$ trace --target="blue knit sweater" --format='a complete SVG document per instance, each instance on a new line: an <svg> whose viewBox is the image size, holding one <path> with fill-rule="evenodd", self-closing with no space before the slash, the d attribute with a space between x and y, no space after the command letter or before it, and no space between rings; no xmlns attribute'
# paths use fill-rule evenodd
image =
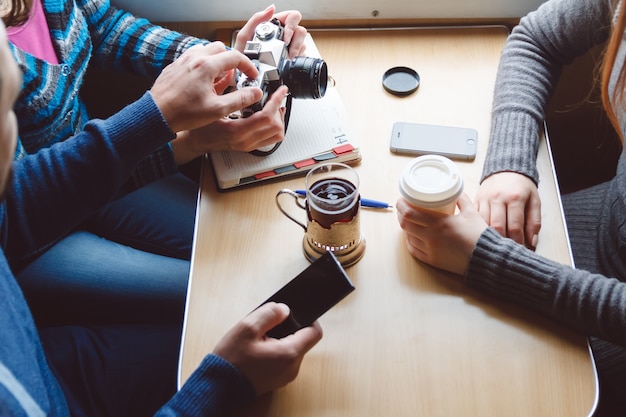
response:
<svg viewBox="0 0 626 417"><path fill-rule="evenodd" d="M27 153L34 153L57 142L63 141L82 130L89 117L79 93L89 66L94 66L152 78L156 78L164 66L170 63L192 45L205 41L165 29L111 6L109 0L42 0L53 46L60 64L52 64L34 57L11 44L11 49L24 75L23 88L15 107L20 135L16 157L21 158ZM141 163L133 176L134 187L143 185L157 178L174 173L177 169L169 144L165 144Z"/></svg>
<svg viewBox="0 0 626 417"><path fill-rule="evenodd" d="M146 93L142 98L107 120L88 122L84 131L72 140L59 143L16 161L14 180L9 186L5 200L0 205L0 332L0 415L70 416L61 388L47 364L35 326L23 296L11 272L11 266L25 256L46 246L65 231L74 227L115 193L145 155L167 143L174 136L155 104L150 94ZM221 416L229 414L232 408L250 401L256 396L248 380L234 367L217 356L209 355L178 393L156 414L160 416Z"/></svg>

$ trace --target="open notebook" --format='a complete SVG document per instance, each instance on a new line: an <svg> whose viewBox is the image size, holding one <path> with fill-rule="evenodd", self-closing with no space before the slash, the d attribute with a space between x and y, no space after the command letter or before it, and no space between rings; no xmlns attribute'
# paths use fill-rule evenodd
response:
<svg viewBox="0 0 626 417"><path fill-rule="evenodd" d="M325 96L319 99L293 99L288 128L283 142L274 153L267 156L256 156L246 152L214 152L209 154L219 190L225 190L286 176L303 175L317 164L331 161L349 163L359 161L361 157L358 143L351 129L347 114L337 90L329 83ZM307 37L307 56L320 57L309 33ZM329 65L329 74L333 70Z"/></svg>

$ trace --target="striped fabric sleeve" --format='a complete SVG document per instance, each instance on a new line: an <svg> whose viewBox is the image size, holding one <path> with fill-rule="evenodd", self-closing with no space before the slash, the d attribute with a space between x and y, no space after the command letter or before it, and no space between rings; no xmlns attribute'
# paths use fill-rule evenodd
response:
<svg viewBox="0 0 626 417"><path fill-rule="evenodd" d="M108 0L77 0L76 2L84 14L88 24L94 46L93 57L95 64L103 68L119 70L142 76L156 77L164 67L181 55L185 50L194 45L208 43L208 41L185 35L153 24L146 20L112 6Z"/></svg>

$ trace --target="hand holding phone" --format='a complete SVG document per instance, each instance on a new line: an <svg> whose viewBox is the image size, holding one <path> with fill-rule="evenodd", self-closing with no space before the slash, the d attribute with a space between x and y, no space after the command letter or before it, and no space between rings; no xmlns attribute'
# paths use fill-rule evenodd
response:
<svg viewBox="0 0 626 417"><path fill-rule="evenodd" d="M476 157L477 141L477 132L475 129L449 126L444 126L401 122L397 122L393 124L390 146L392 152L416 155L433 154L442 155L453 159L472 160Z"/></svg>
<svg viewBox="0 0 626 417"><path fill-rule="evenodd" d="M280 324L267 332L267 337L282 338L312 324L318 318L355 289L343 268L332 252L327 252L308 267L260 305L272 301L286 304L291 310L288 318Z"/></svg>

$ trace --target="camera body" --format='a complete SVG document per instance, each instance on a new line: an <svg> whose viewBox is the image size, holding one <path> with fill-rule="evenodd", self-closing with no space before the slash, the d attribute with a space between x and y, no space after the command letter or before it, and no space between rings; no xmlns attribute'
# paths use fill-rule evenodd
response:
<svg viewBox="0 0 626 417"><path fill-rule="evenodd" d="M255 29L254 39L246 43L244 54L254 63L258 70L258 76L254 79L248 78L245 74L238 72L236 83L237 89L253 86L258 87L263 91L263 96L258 102L241 110L241 117L248 117L258 111L262 110L270 96L282 85L286 85L289 89L289 95L287 99L287 111L285 115L285 126L287 126L292 98L308 98L317 99L324 96L327 88L328 74L327 65L322 59L309 57L297 57L290 59L288 53L288 47L283 40L283 28L279 20L275 18L270 21L260 23ZM252 151L253 154L261 156L270 154L278 147L280 143Z"/></svg>

